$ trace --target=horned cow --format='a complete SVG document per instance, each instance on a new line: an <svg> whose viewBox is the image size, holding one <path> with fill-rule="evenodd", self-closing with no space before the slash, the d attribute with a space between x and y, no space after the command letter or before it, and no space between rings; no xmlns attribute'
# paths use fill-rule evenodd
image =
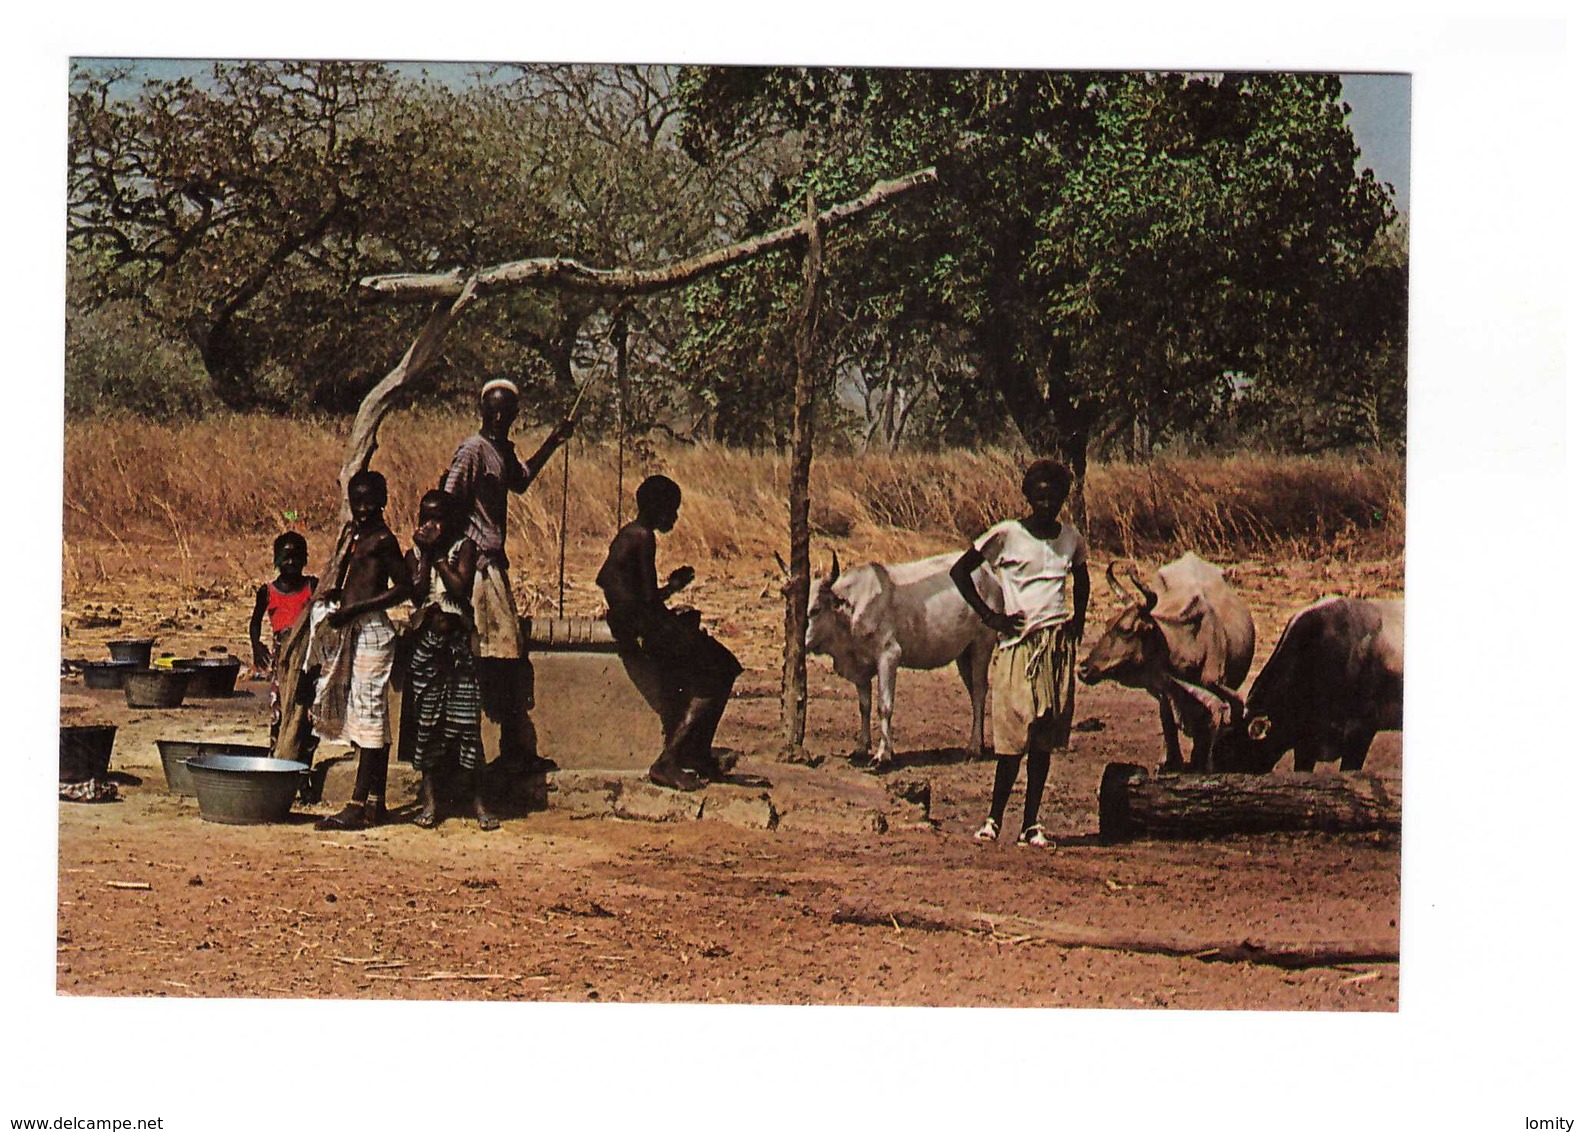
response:
<svg viewBox="0 0 1584 1132"><path fill-rule="evenodd" d="M1305 608L1290 618L1271 656L1251 686L1243 718L1219 733L1215 742L1215 760L1230 769L1262 773L1270 771L1287 751L1292 750L1295 771L1312 771L1317 761L1339 760L1341 770L1360 770L1377 731L1402 729L1404 603L1332 597Z"/></svg>
<svg viewBox="0 0 1584 1132"><path fill-rule="evenodd" d="M831 657L836 673L856 685L860 711L860 751L866 755L870 749L872 686L878 676L880 741L870 766L879 768L891 763L894 753L891 726L898 669L934 669L954 661L973 704L969 752L978 753L984 748L984 720L989 661L997 639L961 597L948 573L960 555L954 552L896 565L870 564L843 574L834 550L828 575L818 580L810 595L806 644L809 651ZM1001 594L982 570L974 575L979 591L993 610L1001 610Z"/></svg>
<svg viewBox="0 0 1584 1132"><path fill-rule="evenodd" d="M1145 584L1134 565L1128 562L1126 571L1140 597L1131 597L1117 579L1117 561L1108 566L1107 579L1112 589L1127 605L1110 623L1080 665L1078 676L1090 686L1106 679L1148 691L1158 702L1165 751L1164 768L1176 771L1184 766L1178 740L1179 725L1192 739L1190 766L1199 772L1209 768L1214 736L1241 708L1234 693L1248 673L1254 648L1254 625L1246 605L1227 584L1220 570L1189 552L1158 570L1153 587Z"/></svg>

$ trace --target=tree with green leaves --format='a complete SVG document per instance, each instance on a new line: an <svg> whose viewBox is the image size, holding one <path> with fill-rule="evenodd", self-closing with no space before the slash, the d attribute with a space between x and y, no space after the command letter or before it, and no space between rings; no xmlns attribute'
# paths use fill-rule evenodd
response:
<svg viewBox="0 0 1584 1132"><path fill-rule="evenodd" d="M1328 366L1357 364L1376 344L1349 296L1393 210L1371 175L1353 170L1357 154L1334 76L705 68L685 71L679 84L688 110L683 143L703 155L757 131L792 140L803 156L779 193L790 215L803 191L840 192L846 183L927 162L938 164L940 187L877 219L830 255L830 302L844 305L837 325L883 335L959 333L979 391L998 400L1032 450L1059 455L1082 477L1092 440L1141 414L1163 426L1189 426L1214 408L1232 373L1272 388L1295 380L1280 368L1297 352L1344 339L1352 352L1327 358Z"/></svg>
<svg viewBox="0 0 1584 1132"><path fill-rule="evenodd" d="M217 398L238 409L269 401L272 374L308 363L339 370L350 346L334 329L345 321L358 244L382 208L399 165L372 137L372 115L390 98L396 81L384 66L359 63L217 63L202 81L191 77L145 81L134 97L118 93L128 73L75 68L70 106L67 238L83 278L88 309L114 301L129 302L197 352ZM276 330L284 325L297 332L286 342Z"/></svg>
<svg viewBox="0 0 1584 1132"><path fill-rule="evenodd" d="M355 283L366 274L434 270L558 254L615 267L677 259L720 242L720 219L755 209L757 178L735 174L743 153L700 164L676 147L671 68L527 65L479 70L467 85L414 81L379 63L217 62L201 75L135 80L129 71L80 64L74 72L71 106L68 238L73 278L69 315L83 344L72 356L85 367L114 357L109 327L132 325L197 360L216 400L228 406L350 411L400 352L415 328L389 306L368 302ZM579 376L611 359L618 303L573 292L524 291L480 311L422 380L429 388L475 385L480 373L510 376L523 387L526 405L566 406ZM658 296L622 308L634 381L629 405L645 427L700 406L670 359L683 302ZM176 412L194 402L185 386L131 397L137 408ZM92 372L73 370L67 384L84 407L108 391Z"/></svg>
<svg viewBox="0 0 1584 1132"><path fill-rule="evenodd" d="M513 64L477 95L513 112L520 148L535 155L533 163L506 193L532 198L540 223L521 225L525 241L462 261L475 266L535 256L558 256L608 268L633 268L675 262L722 242L719 217L744 214L753 181L740 171L749 154L728 151L705 163L689 159L675 143L678 108L673 90L674 67L642 65ZM491 316L505 336L545 364L563 403L591 368L612 367L619 337L630 361L623 428L640 433L699 415L704 400L677 368L673 349L687 315L684 296L665 292L632 299L560 289L525 289L503 298Z"/></svg>

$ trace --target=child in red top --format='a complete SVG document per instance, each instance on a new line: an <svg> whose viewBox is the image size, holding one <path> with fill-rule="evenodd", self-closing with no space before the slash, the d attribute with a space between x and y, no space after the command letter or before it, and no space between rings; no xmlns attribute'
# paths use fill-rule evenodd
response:
<svg viewBox="0 0 1584 1132"><path fill-rule="evenodd" d="M271 740L276 739L281 721L278 675L278 655L285 636L309 605L317 585L317 578L303 574L308 558L308 547L304 536L290 530L277 537L273 545L274 562L279 576L259 588L249 627L255 669L268 672L270 680ZM272 633L272 647L266 648L261 638L262 622L268 614Z"/></svg>

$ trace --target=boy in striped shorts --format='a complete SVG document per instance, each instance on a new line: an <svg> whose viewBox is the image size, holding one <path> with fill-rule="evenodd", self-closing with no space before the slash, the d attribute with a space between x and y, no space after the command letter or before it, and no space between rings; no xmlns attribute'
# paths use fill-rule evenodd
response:
<svg viewBox="0 0 1584 1132"><path fill-rule="evenodd" d="M468 780L473 812L482 830L499 829L499 820L487 809L482 788L484 753L480 733L480 692L472 646L473 622L470 601L476 575L477 547L460 529L465 515L454 497L441 489L425 493L419 506L419 522L407 560L413 581L413 599L417 610L409 630L414 640L407 670L405 709L414 712L413 765L421 772L420 810L413 823L425 829L439 825L438 776L444 762L452 755Z"/></svg>

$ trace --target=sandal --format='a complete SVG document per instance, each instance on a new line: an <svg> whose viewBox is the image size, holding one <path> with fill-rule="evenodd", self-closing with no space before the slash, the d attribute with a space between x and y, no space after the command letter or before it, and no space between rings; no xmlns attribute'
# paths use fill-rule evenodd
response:
<svg viewBox="0 0 1584 1132"><path fill-rule="evenodd" d="M1036 824L1025 828L1019 836L1017 844L1031 846L1037 848L1047 848L1051 846L1051 842L1047 837L1042 825Z"/></svg>
<svg viewBox="0 0 1584 1132"><path fill-rule="evenodd" d="M994 818L987 818L979 830L973 835L973 839L978 842L994 842L999 836L999 824Z"/></svg>

